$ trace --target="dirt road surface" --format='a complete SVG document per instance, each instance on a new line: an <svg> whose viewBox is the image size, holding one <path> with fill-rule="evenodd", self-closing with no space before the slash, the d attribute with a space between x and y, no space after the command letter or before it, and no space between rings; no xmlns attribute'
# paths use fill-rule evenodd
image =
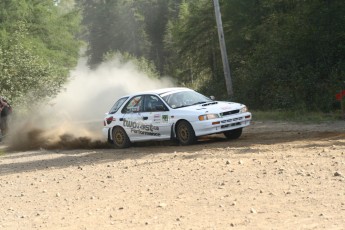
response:
<svg viewBox="0 0 345 230"><path fill-rule="evenodd" d="M204 138L195 145L184 147L168 143L158 143L142 144L124 150L104 149L47 150L41 149L34 151L10 152L2 144L0 159L0 188L1 194L0 229L345 229L345 121L331 123L311 124L272 122L256 122L245 130L241 138L234 141L227 141L221 135Z"/></svg>

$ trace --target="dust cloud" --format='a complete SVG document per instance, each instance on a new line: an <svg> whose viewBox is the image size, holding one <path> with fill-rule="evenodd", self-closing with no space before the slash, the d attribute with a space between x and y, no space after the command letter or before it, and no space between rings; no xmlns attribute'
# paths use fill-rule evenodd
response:
<svg viewBox="0 0 345 230"><path fill-rule="evenodd" d="M136 92L161 88L166 87L172 87L174 84L172 80L168 78L155 79L148 76L140 71L132 62L122 63L118 57L110 61L103 63L95 70L91 70L87 67L85 58L80 60L75 70L71 71L69 82L65 85L64 89L57 97L43 105L33 108L28 115L24 117L14 116L11 129L7 141L10 149L17 150L46 149L64 149L87 148L104 148L109 147L105 139L102 135L103 119L105 114L120 96Z"/></svg>

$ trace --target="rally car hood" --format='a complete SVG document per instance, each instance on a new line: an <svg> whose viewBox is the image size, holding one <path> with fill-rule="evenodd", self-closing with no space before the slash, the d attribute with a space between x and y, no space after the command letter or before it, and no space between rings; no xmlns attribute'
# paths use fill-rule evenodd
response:
<svg viewBox="0 0 345 230"><path fill-rule="evenodd" d="M236 110L240 110L244 105L238 103L230 102L216 101L212 101L214 102L209 102L202 104L195 105L176 109L176 110L185 111L194 111L204 113L217 113L217 114L229 111Z"/></svg>

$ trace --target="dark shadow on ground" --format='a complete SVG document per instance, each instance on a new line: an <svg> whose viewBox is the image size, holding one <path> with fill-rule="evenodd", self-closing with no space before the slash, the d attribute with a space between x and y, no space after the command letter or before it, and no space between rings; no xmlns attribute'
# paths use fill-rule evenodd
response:
<svg viewBox="0 0 345 230"><path fill-rule="evenodd" d="M246 133L245 131L240 139L229 141L222 135L213 135L200 138L196 144L189 146L181 146L172 141L135 143L132 147L125 149L114 149L106 143L103 143L94 148L80 148L71 144L72 148L57 148L50 150L41 149L21 152L15 151L9 151L2 148L2 155L0 155L0 175L60 168L79 167L86 165L104 163L112 163L128 159L133 160L140 159L149 155L162 154L170 154L174 158L179 157L183 159L202 157L198 152L203 151L212 151L216 149L226 149L235 154L239 154L256 153L255 148L256 145L262 145L281 144L304 140L310 142L306 147L311 146L315 146L316 142L322 140L328 140L329 146L343 144L343 142L338 142L345 139L345 134L337 132L299 132L293 131L289 132L282 131L278 132L273 132ZM59 156L41 160L35 160L36 156L44 155L47 154L58 154ZM14 163L2 164L2 160L18 159L23 157L23 161ZM238 149L232 151L231 148ZM104 145L104 148L98 148ZM28 158L27 162L24 158Z"/></svg>

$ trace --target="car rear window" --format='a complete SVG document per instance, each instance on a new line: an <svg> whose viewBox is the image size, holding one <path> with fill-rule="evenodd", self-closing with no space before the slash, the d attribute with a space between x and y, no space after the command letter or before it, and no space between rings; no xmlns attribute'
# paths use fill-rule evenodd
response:
<svg viewBox="0 0 345 230"><path fill-rule="evenodd" d="M120 98L113 106L109 112L111 114L113 114L117 112L118 110L128 98L129 97L123 97L125 98Z"/></svg>

